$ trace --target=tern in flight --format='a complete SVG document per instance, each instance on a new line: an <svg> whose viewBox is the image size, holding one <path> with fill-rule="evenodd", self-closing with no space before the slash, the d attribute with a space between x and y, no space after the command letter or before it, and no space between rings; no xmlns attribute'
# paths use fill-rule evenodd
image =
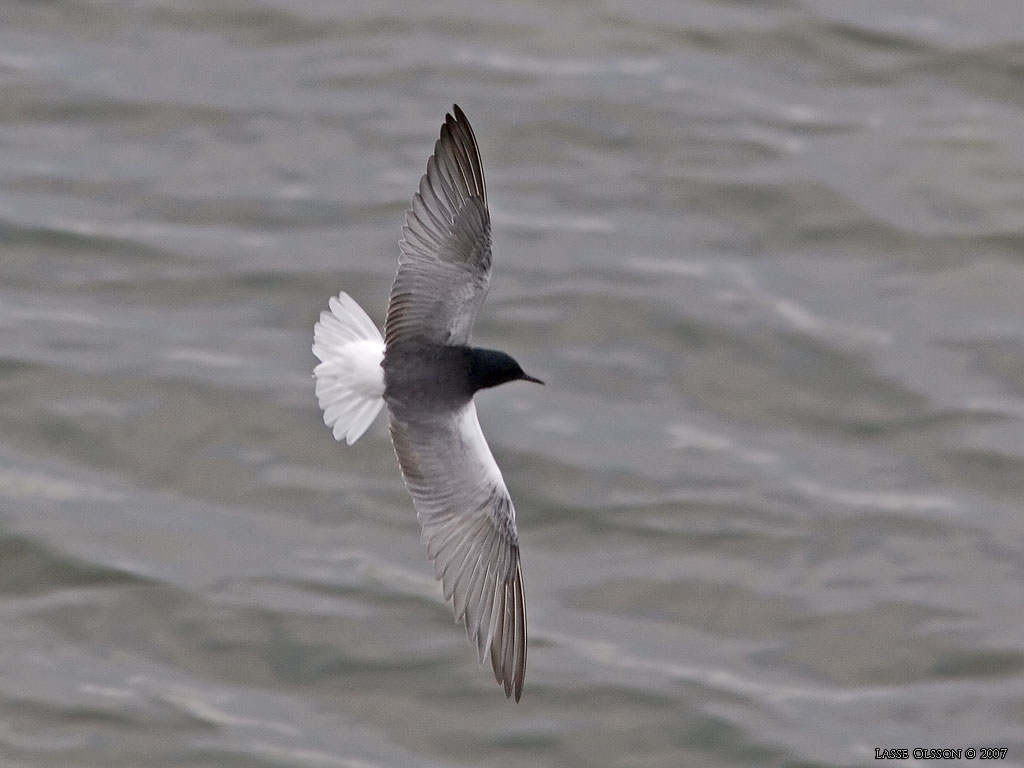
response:
<svg viewBox="0 0 1024 768"><path fill-rule="evenodd" d="M335 438L353 444L368 428L386 404L395 453L422 528L422 536L447 600L452 601L456 620L462 620L482 662L488 651L496 680L518 702L522 694L527 656L527 623L515 509L501 473L482 432L472 398L478 390L518 380L544 383L526 374L514 359L503 352L469 346L473 323L489 288L491 271L491 231L484 176L477 140L463 111L456 104L447 116L405 220L397 273L389 297L383 336L359 305L344 292L332 299L314 329L316 396Z"/></svg>

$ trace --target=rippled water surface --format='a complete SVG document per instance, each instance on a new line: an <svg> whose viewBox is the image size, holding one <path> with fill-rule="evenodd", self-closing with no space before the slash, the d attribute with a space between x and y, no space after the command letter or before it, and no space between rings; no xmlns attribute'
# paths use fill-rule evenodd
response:
<svg viewBox="0 0 1024 768"><path fill-rule="evenodd" d="M615 767L875 765L874 747L1008 747L1004 765L1024 763L1024 12L1017 0L508 3L86 1L12 2L0 5L0 758L4 766L611 766ZM355 447L335 444L314 402L310 329L331 294L346 289L382 322L404 211L452 102L467 110L482 145L495 230L495 277L474 340L509 351L549 386L510 385L477 397L481 420L517 505L532 635L526 689L519 706L507 702L469 646L436 585L382 419Z"/></svg>

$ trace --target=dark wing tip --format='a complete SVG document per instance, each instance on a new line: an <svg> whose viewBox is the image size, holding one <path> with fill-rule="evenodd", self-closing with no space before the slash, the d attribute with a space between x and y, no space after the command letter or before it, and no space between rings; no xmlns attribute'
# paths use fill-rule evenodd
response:
<svg viewBox="0 0 1024 768"><path fill-rule="evenodd" d="M470 194L479 197L486 207L487 203L486 187L477 139L470 123L464 112L457 104L453 104L452 111L446 114L435 149L435 154L439 159L444 156L444 147L449 146L452 151L451 159L462 176Z"/></svg>
<svg viewBox="0 0 1024 768"><path fill-rule="evenodd" d="M495 631L491 645L491 662L496 681L502 686L507 698L513 698L517 704L521 699L525 678L527 647L527 631L524 592L521 565L517 547L515 551L515 574L513 580L505 584L504 594L501 601L501 611L497 619Z"/></svg>
<svg viewBox="0 0 1024 768"><path fill-rule="evenodd" d="M446 113L445 124L450 128L457 125L464 125L472 134L472 129L468 119L464 111L460 108L458 104L453 104L451 113Z"/></svg>
<svg viewBox="0 0 1024 768"><path fill-rule="evenodd" d="M522 577L521 568L517 562L515 585L514 589L517 615L515 640L516 648L513 676L514 699L517 704L522 694L525 676L527 649L525 599Z"/></svg>

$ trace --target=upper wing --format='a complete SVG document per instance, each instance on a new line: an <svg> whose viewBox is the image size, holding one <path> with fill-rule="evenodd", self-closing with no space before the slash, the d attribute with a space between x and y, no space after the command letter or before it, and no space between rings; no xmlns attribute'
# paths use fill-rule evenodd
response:
<svg viewBox="0 0 1024 768"><path fill-rule="evenodd" d="M526 662L526 613L514 508L500 472L481 431L472 401L460 410L424 422L404 421L392 409L390 422L395 451L422 528L424 541L446 598L453 601L456 619L464 619L470 640L476 645L481 662L488 647L496 680L503 685L506 695L521 698Z"/></svg>
<svg viewBox="0 0 1024 768"><path fill-rule="evenodd" d="M400 247L399 267L391 290L385 326L385 342L390 345L396 339L414 337L441 344L468 344L475 317L489 287L491 264L490 224L482 165L476 140L465 114L456 104L447 118L407 215Z"/></svg>

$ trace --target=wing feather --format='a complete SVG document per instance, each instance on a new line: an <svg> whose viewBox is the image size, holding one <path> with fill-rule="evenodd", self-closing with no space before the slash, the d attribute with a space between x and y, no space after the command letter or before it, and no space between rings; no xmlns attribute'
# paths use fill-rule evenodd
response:
<svg viewBox="0 0 1024 768"><path fill-rule="evenodd" d="M520 699L525 673L526 618L514 506L479 425L474 404L470 402L458 412L408 419L389 406L392 439L398 460L422 528L423 537L446 599L451 601L456 619L463 621L482 662L489 648L494 675L508 695Z"/></svg>
<svg viewBox="0 0 1024 768"><path fill-rule="evenodd" d="M406 217L400 248L399 267L391 290L385 328L385 343L412 337L443 344L468 344L476 315L489 287L491 267L490 223L483 172L477 142L465 114L456 105L446 119Z"/></svg>

